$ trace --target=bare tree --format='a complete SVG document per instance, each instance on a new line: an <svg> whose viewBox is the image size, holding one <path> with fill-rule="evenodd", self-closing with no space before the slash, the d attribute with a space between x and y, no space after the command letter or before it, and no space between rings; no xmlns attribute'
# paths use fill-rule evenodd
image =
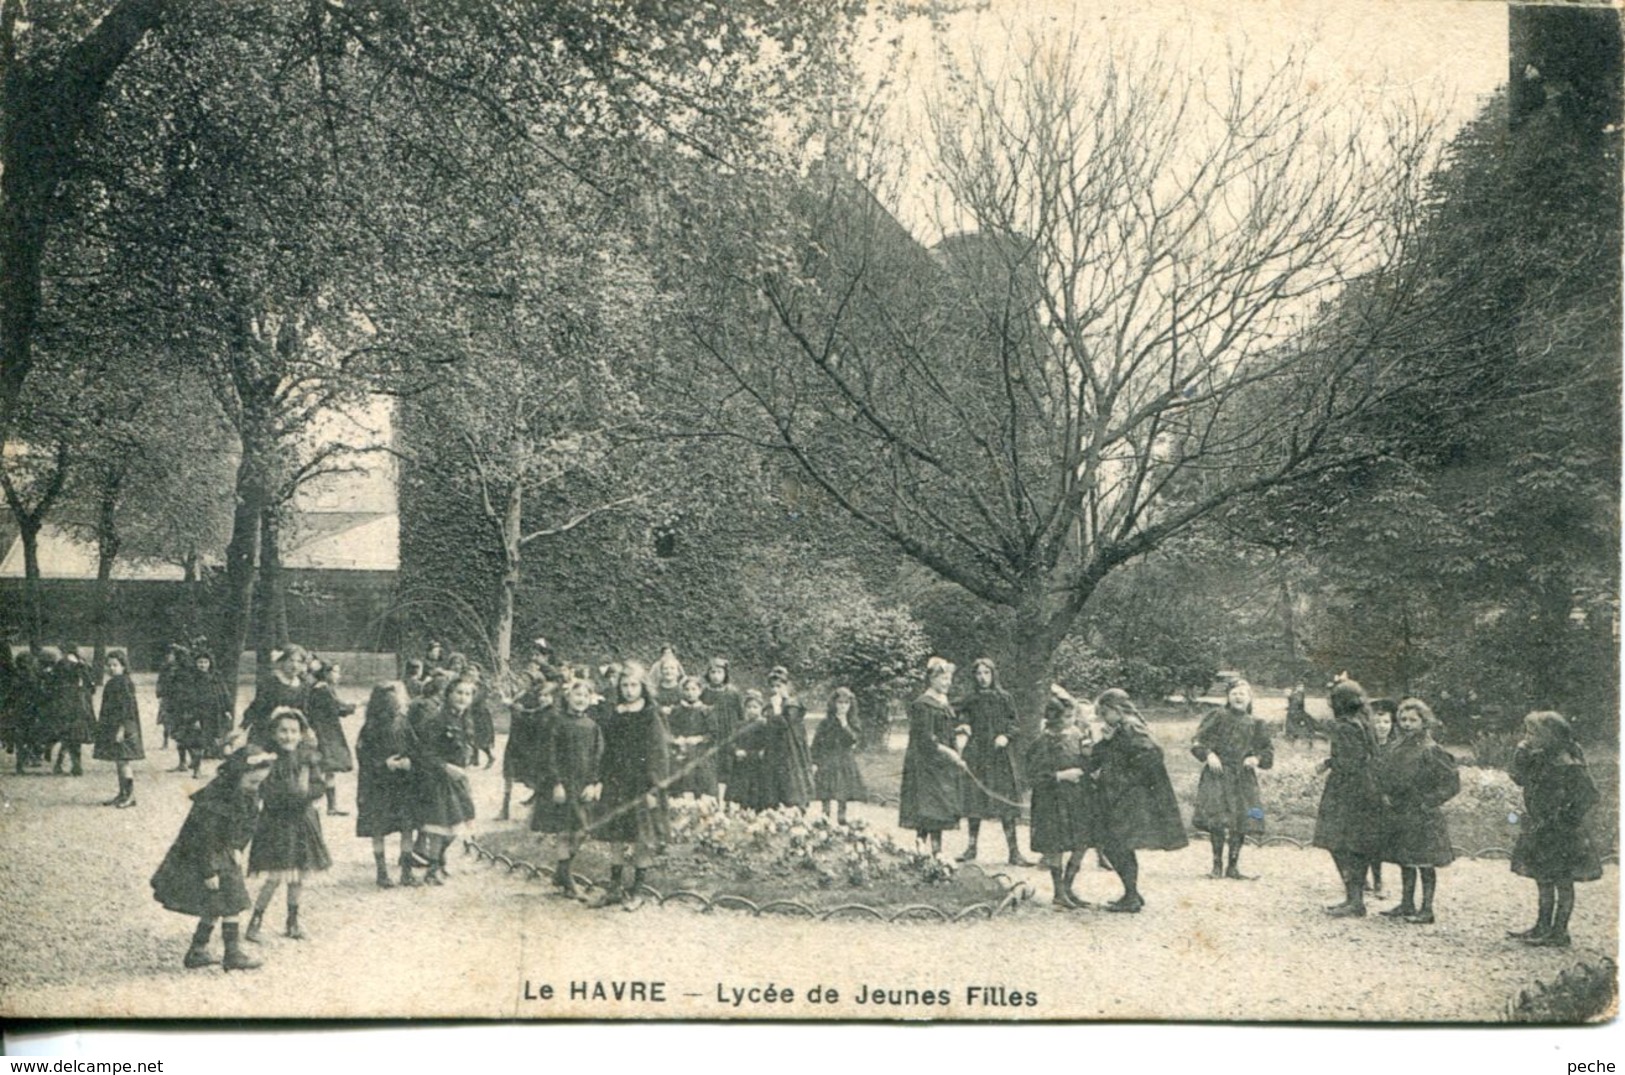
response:
<svg viewBox="0 0 1625 1075"><path fill-rule="evenodd" d="M1151 62L1081 52L1075 42L1035 43L1016 71L976 71L932 111L928 166L947 237L927 254L861 184L840 173L793 197L794 218L772 247L777 257L742 271L737 252L714 257L703 301L690 310L687 328L729 391L718 427L787 454L822 493L901 551L1011 616L1005 656L1033 705L1056 648L1106 575L1220 508L1284 483L1304 481L1378 448L1350 437L1354 420L1380 406L1403 377L1392 344L1423 317L1403 279L1433 142L1426 124L1399 110L1382 125L1360 121L1309 91L1293 60L1267 70L1237 62L1215 83ZM1327 331L1314 321L1333 299L1359 293L1358 315Z"/></svg>

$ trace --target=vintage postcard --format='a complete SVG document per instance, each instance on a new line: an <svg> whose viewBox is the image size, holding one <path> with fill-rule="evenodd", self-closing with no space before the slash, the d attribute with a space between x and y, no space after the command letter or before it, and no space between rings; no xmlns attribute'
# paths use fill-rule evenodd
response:
<svg viewBox="0 0 1625 1075"><path fill-rule="evenodd" d="M1622 32L1615 6L1406 0L681 3L335 0L0 0L0 487L0 1016L10 1019L1097 1021L1590 1024L1615 1016L1618 972Z"/></svg>

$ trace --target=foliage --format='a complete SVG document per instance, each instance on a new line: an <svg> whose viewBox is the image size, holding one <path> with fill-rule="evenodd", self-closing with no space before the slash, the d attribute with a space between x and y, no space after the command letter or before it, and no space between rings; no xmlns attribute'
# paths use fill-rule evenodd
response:
<svg viewBox="0 0 1625 1075"><path fill-rule="evenodd" d="M1160 700L1189 687L1192 681L1180 682L1170 669L1133 655L1102 652L1076 636L1069 636L1057 649L1054 661L1055 680L1081 696L1093 696L1110 687L1118 687L1139 698Z"/></svg>
<svg viewBox="0 0 1625 1075"><path fill-rule="evenodd" d="M836 685L845 685L861 693L898 687L918 674L929 651L923 629L907 608L880 605L852 562L841 558L816 558L805 545L779 544L756 551L744 573L750 617L759 625L774 662Z"/></svg>
<svg viewBox="0 0 1625 1075"><path fill-rule="evenodd" d="M1537 982L1530 988L1521 991L1514 1002L1509 1003L1506 1021L1514 1023L1565 1024L1591 1023L1617 1016L1618 984L1618 967L1614 960L1605 957L1596 963L1585 962L1565 969L1551 982Z"/></svg>
<svg viewBox="0 0 1625 1075"><path fill-rule="evenodd" d="M1617 100L1617 57L1588 83L1530 87L1547 105L1515 113L1499 94L1452 141L1432 189L1408 273L1417 291L1449 297L1400 349L1398 359L1459 391L1417 388L1350 432L1387 441L1394 452L1378 463L1332 475L1318 488L1277 495L1271 510L1259 519L1268 544L1296 546L1308 568L1296 581L1317 605L1309 643L1323 674L1347 666L1374 689L1437 696L1475 691L1488 711L1553 707L1577 714L1594 735L1616 727L1618 588L1620 127L1599 125L1569 107L1577 100ZM1364 316L1352 300L1332 316Z"/></svg>

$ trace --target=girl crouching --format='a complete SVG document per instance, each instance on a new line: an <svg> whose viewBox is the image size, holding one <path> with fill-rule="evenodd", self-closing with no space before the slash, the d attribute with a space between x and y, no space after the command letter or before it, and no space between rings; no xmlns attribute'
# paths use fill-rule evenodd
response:
<svg viewBox="0 0 1625 1075"><path fill-rule="evenodd" d="M182 964L190 970L222 962L225 970L250 970L262 965L246 955L240 945L238 917L250 904L243 871L244 849L255 832L261 786L269 773L275 755L254 753L246 749L228 757L210 784L193 794L191 808L175 840L150 882L155 899L167 910L199 919ZM208 951L216 920L221 920L226 955L218 962Z"/></svg>

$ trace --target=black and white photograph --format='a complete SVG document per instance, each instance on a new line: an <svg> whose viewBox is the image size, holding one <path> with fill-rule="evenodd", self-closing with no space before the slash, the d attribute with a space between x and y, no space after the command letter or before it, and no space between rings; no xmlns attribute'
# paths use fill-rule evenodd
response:
<svg viewBox="0 0 1625 1075"><path fill-rule="evenodd" d="M0 0L0 1017L9 1020L557 1020L1588 1025L1618 1013L1622 148L1625 46L1616 5L1449 0Z"/></svg>

